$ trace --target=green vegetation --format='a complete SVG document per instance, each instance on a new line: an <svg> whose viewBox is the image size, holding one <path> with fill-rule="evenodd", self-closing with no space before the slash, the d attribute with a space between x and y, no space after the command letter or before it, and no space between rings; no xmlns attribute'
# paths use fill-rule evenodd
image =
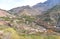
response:
<svg viewBox="0 0 60 39"><path fill-rule="evenodd" d="M60 39L60 36L56 35L35 35L23 34L20 33L20 34L15 30L12 28L8 27L2 28L4 27L0 27L0 31L1 30L5 32L2 34L4 34L8 33L6 34L10 33L10 35L7 35L11 37L10 39ZM3 36L1 37L4 38Z"/></svg>
<svg viewBox="0 0 60 39"><path fill-rule="evenodd" d="M28 26L29 25L29 27L28 28L31 27L33 29L33 28L37 28L36 25L34 23L36 17L33 16L23 15L14 18L13 17L0 17L0 19L5 21L9 21L9 24L12 24L12 26L10 27L8 25L0 25L0 30L5 32L3 32L3 36L0 37L4 38L5 35L7 39L7 36L10 37L10 39L60 39L60 36L57 35L47 35L42 33L42 32L40 36L40 32L39 32L33 35L33 34L29 34L25 32L33 32L34 31L24 30L24 26ZM54 7L54 8L53 8L47 11L44 15L41 16L40 15L38 16L40 20L40 19L46 22L48 22L53 25L52 21L53 22L53 20L51 20L51 17L55 18L56 15L56 19L57 19L58 12L60 14L59 11L60 11L60 7L59 6L56 6L57 8ZM52 13L54 14L52 15ZM59 18L60 21L60 18ZM53 16L53 15L55 15ZM60 15L59 16L60 17ZM22 24L20 25L20 24ZM58 9L58 10L57 9ZM53 12L54 12L54 13ZM57 14L56 13L57 13ZM36 34L37 34L37 35ZM39 34L39 35L38 35ZM42 34L43 34L43 35Z"/></svg>
<svg viewBox="0 0 60 39"><path fill-rule="evenodd" d="M9 17L0 17L0 19L7 21L11 20L10 19Z"/></svg>
<svg viewBox="0 0 60 39"><path fill-rule="evenodd" d="M12 28L8 28L10 27L6 28L1 28L2 32L3 30L4 32L2 37L4 38L5 35L6 38L10 37L12 37L9 39L20 39L20 37L16 31ZM8 35L8 33L9 33L9 34ZM7 36L8 36L9 37L7 37Z"/></svg>
<svg viewBox="0 0 60 39"><path fill-rule="evenodd" d="M22 16L22 18L23 18L27 21L32 22L36 19L35 18L31 16Z"/></svg>

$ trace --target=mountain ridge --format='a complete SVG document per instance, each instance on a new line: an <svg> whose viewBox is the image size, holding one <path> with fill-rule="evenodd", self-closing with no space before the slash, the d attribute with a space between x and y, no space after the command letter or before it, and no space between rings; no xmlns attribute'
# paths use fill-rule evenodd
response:
<svg viewBox="0 0 60 39"><path fill-rule="evenodd" d="M60 5L60 0L48 0L43 3L39 3L33 6L33 8L35 8L42 12L42 14L45 10L46 11L51 8L57 5Z"/></svg>

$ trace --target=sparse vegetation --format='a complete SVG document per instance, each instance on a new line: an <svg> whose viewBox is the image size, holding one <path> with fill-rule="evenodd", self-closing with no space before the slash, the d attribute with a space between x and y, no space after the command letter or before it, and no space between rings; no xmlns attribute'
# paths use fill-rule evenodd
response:
<svg viewBox="0 0 60 39"><path fill-rule="evenodd" d="M44 2L44 4L41 3L41 4L40 3L38 4L38 8L36 7L35 9L34 6L33 7L30 7L30 6L23 6L23 7L18 7L10 10L12 10L6 11L6 10L3 10L2 9L0 10L0 39L60 39L60 5L56 5L56 6L54 6L53 8L52 7L49 7L52 4L52 2L51 3L49 1L50 5L48 5L46 2L48 1ZM42 6L45 6L44 9L42 9L43 8ZM40 8L40 5L42 5L41 7L42 7L42 8ZM51 9L47 10L48 8L51 8ZM45 5L45 4L47 4L47 5ZM48 5L48 7L46 7ZM45 9L46 9L46 12ZM41 11L43 11L41 12ZM55 1L55 0L54 0ZM46 8L45 7L46 7ZM40 8L40 9L39 8ZM42 10L41 9L42 9ZM43 13L43 14L42 13Z"/></svg>

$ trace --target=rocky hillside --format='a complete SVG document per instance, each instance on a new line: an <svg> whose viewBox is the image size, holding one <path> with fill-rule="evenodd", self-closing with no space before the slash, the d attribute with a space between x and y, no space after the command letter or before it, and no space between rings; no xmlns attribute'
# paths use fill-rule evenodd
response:
<svg viewBox="0 0 60 39"><path fill-rule="evenodd" d="M33 9L33 8L27 5L28 6L25 6L14 8L8 11L13 13L10 14L14 13L12 14L15 14L19 15L25 13L26 14L35 15L41 14L37 9ZM37 14L37 13L38 13L39 14Z"/></svg>
<svg viewBox="0 0 60 39"><path fill-rule="evenodd" d="M52 1L52 0L47 0L46 2L43 3L40 3L36 5L31 7L30 6L22 6L22 7L13 8L13 9L9 10L10 13L16 15L16 16L19 16L14 19L16 21L15 19L17 18L20 19L23 25L25 24L25 25L28 26L28 25L37 25L36 23L34 23L35 21L38 20L38 26L45 27L46 30L46 27L45 26L50 27L50 26L53 26L54 28L53 30L56 29L57 30L58 28L57 28L57 25L59 25L59 21L58 20L60 16L59 15L60 14L60 0L54 0ZM39 19L40 19L41 23L39 22ZM42 25L39 25L40 24L42 23ZM18 20L20 24L20 21ZM37 16L36 18L35 16ZM47 24L45 25L45 23ZM28 25L26 25L27 23ZM34 26L35 28L36 26ZM32 18L34 18L32 19ZM44 25L42 26L42 25ZM41 14L42 13L42 14ZM44 22L44 23L43 23ZM17 24L17 23L16 23ZM58 23L58 24L57 23ZM18 24L19 25L19 24ZM23 27L24 28L24 27ZM31 27L32 28L32 27ZM52 27L51 27L52 28ZM59 31L60 31L60 30Z"/></svg>
<svg viewBox="0 0 60 39"><path fill-rule="evenodd" d="M55 27L56 31L60 31L59 27L60 29L60 5L57 5L55 6L54 7L50 9L42 15L38 15L38 19L39 18L44 21L48 23L49 25L53 25ZM38 22L39 22L39 21L38 20Z"/></svg>
<svg viewBox="0 0 60 39"><path fill-rule="evenodd" d="M47 0L47 1L43 3L38 3L37 5L31 6L33 7L27 6L17 7L12 9L8 11L0 9L0 39L40 39L41 38L42 39L46 39L50 38L51 39L56 39L54 38L59 39L60 39L60 35L59 37L60 33L60 0ZM40 37L40 35L41 35L41 36ZM51 35L51 36L50 37L50 35ZM52 37L52 35L53 35L53 36ZM57 36L56 37L56 35L57 35ZM42 38L42 37L43 37L44 38Z"/></svg>
<svg viewBox="0 0 60 39"><path fill-rule="evenodd" d="M12 16L5 10L0 9L0 17L3 17Z"/></svg>
<svg viewBox="0 0 60 39"><path fill-rule="evenodd" d="M43 3L39 3L31 7L29 5L20 7L14 8L8 11L10 12L14 13L13 14L25 12L25 10L28 14L35 15L36 15L42 14L49 9L50 9L55 6L58 5L60 5L60 0L48 0ZM39 14L37 14L37 13L38 13Z"/></svg>
<svg viewBox="0 0 60 39"><path fill-rule="evenodd" d="M42 12L45 11L46 11L51 8L55 6L60 4L60 0L47 0L47 1L43 3L39 3L33 6L33 8L34 8Z"/></svg>

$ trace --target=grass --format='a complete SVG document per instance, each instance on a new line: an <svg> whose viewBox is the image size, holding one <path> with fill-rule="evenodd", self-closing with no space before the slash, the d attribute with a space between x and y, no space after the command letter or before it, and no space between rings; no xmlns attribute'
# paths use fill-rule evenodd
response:
<svg viewBox="0 0 60 39"><path fill-rule="evenodd" d="M47 36L42 36L30 35L26 35L24 36L20 36L20 39L60 39L60 36L53 36L55 35Z"/></svg>
<svg viewBox="0 0 60 39"><path fill-rule="evenodd" d="M11 39L60 39L60 36L56 35L34 35L22 34L18 34L18 32L15 32L17 31L12 28L7 28L3 29L5 28L1 29L4 30L4 33L10 32L11 34Z"/></svg>

